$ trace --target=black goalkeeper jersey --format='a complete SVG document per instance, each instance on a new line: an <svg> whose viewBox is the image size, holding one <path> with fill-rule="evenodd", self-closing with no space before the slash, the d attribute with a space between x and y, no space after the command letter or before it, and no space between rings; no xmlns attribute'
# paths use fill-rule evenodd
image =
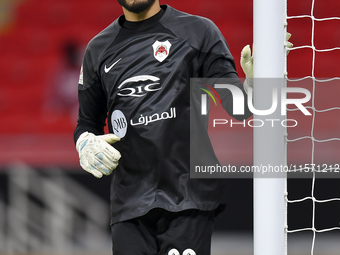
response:
<svg viewBox="0 0 340 255"><path fill-rule="evenodd" d="M153 208L163 208L169 211L179 211L187 209L212 210L218 208L223 190L220 180L208 179L191 179L189 170L190 160L190 78L205 77L214 77L237 78L234 62L225 40L216 26L208 19L183 13L169 6L161 6L164 11L144 21L135 23L124 22L124 16L120 17L90 41L86 50L79 82L79 113L78 124L74 134L75 141L85 130L99 135L104 133L105 121L107 117L109 132L121 137L121 141L113 145L122 155L118 167L112 172L111 197L111 224L143 215ZM232 102L231 93L227 90L219 92L225 109L232 117ZM203 158L215 162L216 157L210 146L209 151ZM198 128L206 130L203 139L208 140L206 117ZM251 114L247 108L245 116L238 116L237 119L249 118ZM235 84L243 90L240 80Z"/></svg>

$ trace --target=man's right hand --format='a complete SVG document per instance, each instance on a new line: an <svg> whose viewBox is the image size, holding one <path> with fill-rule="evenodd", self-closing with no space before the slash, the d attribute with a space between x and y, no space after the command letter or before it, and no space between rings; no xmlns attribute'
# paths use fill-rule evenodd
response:
<svg viewBox="0 0 340 255"><path fill-rule="evenodd" d="M110 145L120 140L120 138L113 134L109 134L97 136L92 133L85 132L81 134L76 143L76 148L79 154L79 158L81 167L86 171L94 175L95 177L100 178L104 175L110 175L115 168L118 166L118 161L121 157L120 152Z"/></svg>

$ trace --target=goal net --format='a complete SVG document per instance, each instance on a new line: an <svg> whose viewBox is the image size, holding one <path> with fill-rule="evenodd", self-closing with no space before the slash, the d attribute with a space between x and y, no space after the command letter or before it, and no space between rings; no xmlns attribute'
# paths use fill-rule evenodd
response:
<svg viewBox="0 0 340 255"><path fill-rule="evenodd" d="M254 129L254 165L284 165L289 172L285 175L258 178L254 175L254 255L285 254L339 254L340 219L340 104L337 98L340 88L340 66L338 62L340 55L340 20L339 16L340 2L333 0L328 1L314 0L306 1L254 0L254 81L254 103L257 109L272 104L269 90L275 86L262 81L274 77L279 85L274 85L283 92L286 88L300 88L310 93L311 98L303 105L311 115L305 116L298 105L289 105L283 118L293 120L296 125L289 127L279 127L264 129ZM291 41L294 45L287 59L285 37L287 30L293 35ZM274 114L269 118L283 120L282 114ZM293 93L289 96L296 99L301 98L301 94ZM305 244L302 250L293 249L301 244ZM258 119L268 119L268 116L253 116ZM294 240L304 240L295 246Z"/></svg>
<svg viewBox="0 0 340 255"><path fill-rule="evenodd" d="M340 26L339 9L339 1L322 1L318 0L306 1L295 1L289 0L287 13L288 29L293 35L294 46L288 58L288 86L307 88L311 93L311 100L306 107L313 115L308 119L302 117L295 108L288 109L288 117L299 119L299 127L288 129L287 148L288 167L293 171L303 173L303 179L288 179L288 188L286 193L286 199L288 210L288 224L286 230L288 237L288 254L296 254L300 252L313 255L320 254L338 254L340 247L338 242L340 235L340 167L340 137L339 133L340 105L336 94L340 92L340 68L336 61L340 56L340 37L337 31ZM300 240L300 248L294 240Z"/></svg>

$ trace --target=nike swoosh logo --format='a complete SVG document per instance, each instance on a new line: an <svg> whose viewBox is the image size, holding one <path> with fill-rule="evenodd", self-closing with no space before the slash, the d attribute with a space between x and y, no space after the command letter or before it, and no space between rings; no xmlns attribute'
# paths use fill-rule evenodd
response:
<svg viewBox="0 0 340 255"><path fill-rule="evenodd" d="M122 58L118 59L117 61L107 68L105 64L104 70L106 74L107 73L119 62Z"/></svg>

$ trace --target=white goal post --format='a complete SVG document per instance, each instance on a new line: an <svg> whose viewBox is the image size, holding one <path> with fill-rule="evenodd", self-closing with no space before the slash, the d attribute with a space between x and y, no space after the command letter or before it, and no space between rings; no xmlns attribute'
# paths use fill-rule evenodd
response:
<svg viewBox="0 0 340 255"><path fill-rule="evenodd" d="M269 109L272 103L272 88L276 87L280 93L280 88L285 86L286 58L285 47L286 25L286 4L285 0L254 0L253 4L254 52L254 105L256 109ZM277 176L254 173L254 255L282 255L286 254L287 246L286 234L285 230L286 222L286 205L285 200L286 178L279 174ZM253 147L254 153L254 166L286 166L285 152L285 139L286 131L283 126L278 125L274 128L270 125L265 125L261 127L253 129L254 141ZM259 119L264 121L267 119L279 119L280 123L284 119L279 108L272 114L264 116L254 115L254 119Z"/></svg>

